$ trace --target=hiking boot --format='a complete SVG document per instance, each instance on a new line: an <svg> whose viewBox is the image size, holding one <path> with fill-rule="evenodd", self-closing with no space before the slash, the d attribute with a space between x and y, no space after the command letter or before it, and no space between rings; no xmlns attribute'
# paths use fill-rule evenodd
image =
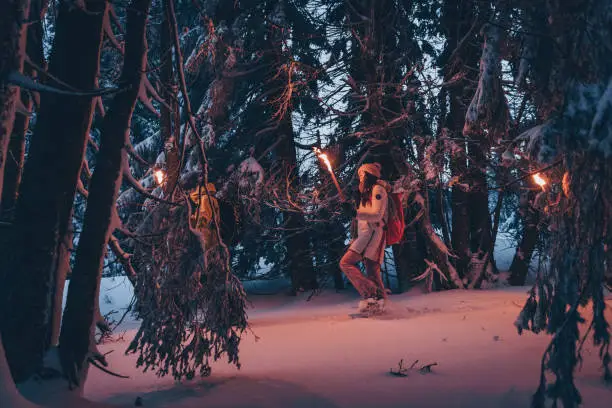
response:
<svg viewBox="0 0 612 408"><path fill-rule="evenodd" d="M376 305L376 299L374 298L366 298L368 299L363 299L359 301L358 309L360 313L364 313L372 308L372 306Z"/></svg>
<svg viewBox="0 0 612 408"><path fill-rule="evenodd" d="M379 298L376 302L378 311L381 312L383 312L385 309L385 299L383 298Z"/></svg>

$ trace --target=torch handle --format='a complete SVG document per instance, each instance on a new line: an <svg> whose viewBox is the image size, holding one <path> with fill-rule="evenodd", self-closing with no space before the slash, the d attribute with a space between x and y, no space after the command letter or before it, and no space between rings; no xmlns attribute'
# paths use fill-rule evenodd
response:
<svg viewBox="0 0 612 408"><path fill-rule="evenodd" d="M346 201L346 197L345 197L339 184L336 178L334 172L330 173L332 177L332 179L336 187L340 197L343 202Z"/></svg>

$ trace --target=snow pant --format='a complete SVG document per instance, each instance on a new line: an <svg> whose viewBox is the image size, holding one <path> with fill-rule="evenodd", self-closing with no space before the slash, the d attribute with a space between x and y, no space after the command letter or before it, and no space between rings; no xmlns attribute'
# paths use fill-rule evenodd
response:
<svg viewBox="0 0 612 408"><path fill-rule="evenodd" d="M349 249L345 254L340 261L340 268L358 292L364 298L377 298L381 297L386 298L386 294L382 280L380 265L379 263L363 257L355 251ZM363 275L357 264L362 261L364 263L366 271L367 277Z"/></svg>

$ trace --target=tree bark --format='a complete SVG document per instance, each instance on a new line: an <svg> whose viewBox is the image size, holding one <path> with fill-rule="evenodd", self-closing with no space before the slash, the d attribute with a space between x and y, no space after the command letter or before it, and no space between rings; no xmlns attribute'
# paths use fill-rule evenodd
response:
<svg viewBox="0 0 612 408"><path fill-rule="evenodd" d="M59 246L67 229L93 114L92 98L52 94L42 94L35 132L32 138L19 192L12 235L10 258L2 265L4 282L2 289L3 310L14 311L3 320L4 345L14 378L18 382L25 380L35 373L42 363L42 358L49 341L51 299L55 283L54 268L57 264ZM95 89L99 66L102 37L102 24L108 3L89 0L85 2L87 12L64 2L59 3L54 44L49 64L49 74L79 90ZM74 63L75 54L79 59L79 64Z"/></svg>
<svg viewBox="0 0 612 408"><path fill-rule="evenodd" d="M24 164L26 134L29 128L30 116L23 114L15 114L12 134L9 143L4 172L4 185L0 190L2 194L1 200L0 213L4 219L12 218ZM28 24L26 50L28 57L40 67L44 67L45 63L42 45L43 37L42 21ZM29 20L33 21L40 20L44 17L43 6L40 0L30 0ZM29 92L21 90L21 100L26 111L32 111L33 102ZM23 72L25 76L36 77L36 71L31 67L24 65Z"/></svg>
<svg viewBox="0 0 612 408"><path fill-rule="evenodd" d="M306 221L302 213L285 211L283 217L285 232L285 242L287 254L287 267L291 277L293 292L313 290L319 288L310 249L310 240L306 231ZM297 165L296 147L295 146L291 113L287 111L286 116L280 119L279 134L285 135L275 149L277 155L283 167L287 182L290 184L289 191L299 191L299 177Z"/></svg>
<svg viewBox="0 0 612 408"><path fill-rule="evenodd" d="M447 44L444 52L446 59L444 65L446 82L458 75L465 74L465 79L459 81L448 90L449 98L449 113L445 122L449 137L457 140L458 152L451 155L450 165L452 177L458 178L459 184L455 184L452 188L451 204L452 218L451 242L454 252L457 257L455 264L459 276L464 277L467 273L470 257L470 234L469 193L464 190L460 184L468 182L467 152L462 132L467 108L474 91L472 83L477 79L477 70L469 70L477 67L478 61L477 49L465 38L476 35L470 33L472 21L475 17L472 3L459 0L446 0L443 7L443 25L447 33Z"/></svg>
<svg viewBox="0 0 612 408"><path fill-rule="evenodd" d="M523 234L514 256L509 270L510 274L507 282L514 286L521 286L525 285L530 263L535 249L538 242L539 234L538 225L540 218L540 214L538 210L531 207L530 203L535 199L536 193L530 191L527 195L525 206L523 209Z"/></svg>
<svg viewBox="0 0 612 408"><path fill-rule="evenodd" d="M179 122L174 123L174 130L172 117L177 118L177 113L178 107L176 101L176 91L177 87L174 78L174 73L172 61L172 45L171 30L169 18L165 12L161 27L161 48L165 53L160 68L160 77L162 85L162 90L160 95L171 108L161 105L161 116L160 131L164 142L164 146L166 165L166 182L163 187L165 197L170 197L174 190L178 182L180 174L180 154L179 150L180 124ZM184 139L183 143L188 142Z"/></svg>
<svg viewBox="0 0 612 408"><path fill-rule="evenodd" d="M418 235L420 232L416 227L420 224L416 223L405 228L403 240L402 244L394 245L393 250L398 287L398 292L406 292L411 286L411 280L421 272L423 267L424 252L419 249Z"/></svg>
<svg viewBox="0 0 612 408"><path fill-rule="evenodd" d="M30 0L3 0L0 4L0 200L2 199L4 187L3 183L9 143L12 134L16 109L19 102L19 88L8 83L8 76L13 72L23 72L23 67L26 48L27 28L25 22L29 16Z"/></svg>
<svg viewBox="0 0 612 408"><path fill-rule="evenodd" d="M151 0L133 0L127 11L127 27L125 53L125 58L120 83L129 86L128 90L115 96L102 124L100 149L97 158L97 164L91 180L86 210L67 299L60 339L60 356L64 372L72 384L82 387L82 374L86 367L92 340L95 330L94 322L102 270L108 242L113 229L113 213L122 178L122 157L126 154L124 147L129 140L129 127L142 77L146 67L146 23Z"/></svg>
<svg viewBox="0 0 612 408"><path fill-rule="evenodd" d="M4 172L4 180L2 192L0 212L2 219L11 219L11 212L14 208L17 198L18 189L21 179L25 155L25 145L26 135L29 125L30 117L22 114L16 114L14 122L12 132L8 146ZM27 92L21 92L21 97L24 108L28 111L32 110L33 103Z"/></svg>
<svg viewBox="0 0 612 408"><path fill-rule="evenodd" d="M270 107L268 125L277 126L276 134L279 139L273 150L281 170L280 174L284 177L283 183L287 183L287 192L300 191L300 183L292 116L291 101L286 101L283 93L289 81L290 67L286 70L279 66L279 70L267 86L276 91L268 98L268 102L275 101ZM303 213L290 211L282 211L286 253L285 264L291 280L291 294L295 294L300 291L316 290L319 286L311 252L310 238L307 229L306 221ZM280 30L271 29L268 41L269 49L276 53L270 56L276 59L277 65L279 61L290 62L282 55L282 40ZM283 112L279 106L282 103L289 103L288 108ZM263 147L260 142L258 147ZM275 168L274 162L271 167Z"/></svg>
<svg viewBox="0 0 612 408"><path fill-rule="evenodd" d="M317 267L322 264L327 275L333 279L334 289L338 291L345 289L344 276L339 266L339 262L346 250L345 240L346 236L346 229L343 224L347 220L343 217L333 217L329 210L326 206L321 206L316 216L317 219L330 221L323 224L320 229L315 229L313 233L317 238L317 242L313 242L313 249L317 257ZM333 182L329 174L323 167L319 167L319 172L318 176L326 186L332 186L331 189L325 189L319 190L319 197L323 201L337 195ZM335 157L334 162L342 162L339 158ZM328 144L328 152L334 149Z"/></svg>
<svg viewBox="0 0 612 408"><path fill-rule="evenodd" d="M464 286L455 268L452 264L450 260L448 248L444 244L435 231L431 223L429 213L429 209L423 196L418 195L416 200L423 210L420 225L420 229L427 242L427 246L435 264L440 271L444 276L445 287L452 288L463 288Z"/></svg>
<svg viewBox="0 0 612 408"><path fill-rule="evenodd" d="M38 406L25 399L18 391L12 379L6 358L1 335L0 336L0 402L3 407L16 408L34 408Z"/></svg>
<svg viewBox="0 0 612 408"><path fill-rule="evenodd" d="M55 287L52 300L50 326L50 338L49 342L50 346L58 346L62 319L63 300L63 296L67 277L70 270L70 259L73 248L73 232L70 225L67 233L65 233L58 249L58 254L55 281Z"/></svg>
<svg viewBox="0 0 612 408"><path fill-rule="evenodd" d="M489 145L484 139L484 137L478 137L478 143L470 143L470 166L469 170L471 189L468 200L470 210L469 214L470 230L470 250L472 254L478 254L478 258L481 260L488 256L488 264L496 271L496 266L494 256L494 251L487 255L495 238L492 235L493 226L489 209L489 195L486 171L487 167L487 158L485 152L489 149ZM480 279L476 276L472 276L473 279Z"/></svg>
<svg viewBox="0 0 612 408"><path fill-rule="evenodd" d="M467 273L470 257L469 252L469 222L468 199L468 193L463 190L460 186L453 186L451 200L452 221L451 240L453 249L456 256L455 264L459 275L463 278ZM453 177L459 177L466 172L467 169L463 162L465 158L460 159L451 159L451 173Z"/></svg>

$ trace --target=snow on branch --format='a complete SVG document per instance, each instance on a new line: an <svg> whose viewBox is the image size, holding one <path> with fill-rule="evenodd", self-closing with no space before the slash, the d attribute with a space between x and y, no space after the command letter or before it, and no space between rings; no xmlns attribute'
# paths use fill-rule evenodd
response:
<svg viewBox="0 0 612 408"><path fill-rule="evenodd" d="M162 149L163 145L163 141L159 130L143 140L137 143L133 146L134 152L148 162L152 162L155 158L158 152Z"/></svg>
<svg viewBox="0 0 612 408"><path fill-rule="evenodd" d="M161 117L160 113L155 108L152 103L153 99L161 103L165 103L154 88L148 79L145 74L141 82L138 94L138 100L151 112L157 117Z"/></svg>
<svg viewBox="0 0 612 408"><path fill-rule="evenodd" d="M122 249L118 239L113 235L111 234L109 241L109 246L115 256L123 266L127 277L133 283L136 276L135 270L131 262L131 254L127 253Z"/></svg>
<svg viewBox="0 0 612 408"><path fill-rule="evenodd" d="M522 133L516 138L517 142L526 142L526 152L529 157L533 159L540 157L540 152L545 148L544 143L546 136L547 132L550 131L550 122L545 123L530 128Z"/></svg>
<svg viewBox="0 0 612 408"><path fill-rule="evenodd" d="M116 37L112 29L111 22L111 18L113 18L117 26L121 29L120 23L118 25L118 20L114 11L111 12L111 7L107 7L105 15L103 21L103 30L105 35L113 45L117 49L123 54L124 52L124 44L119 41Z"/></svg>
<svg viewBox="0 0 612 408"><path fill-rule="evenodd" d="M101 96L98 96L94 98L95 107L98 111L101 117L104 117L106 113Z"/></svg>
<svg viewBox="0 0 612 408"><path fill-rule="evenodd" d="M606 158L612 157L612 77L606 83L590 83L574 82L569 85L564 104L558 113L554 114L548 122L530 129L518 137L528 141L528 147L530 152L534 157L537 152L538 161L549 162L555 159L560 152L579 152L586 151L593 152Z"/></svg>
<svg viewBox="0 0 612 408"><path fill-rule="evenodd" d="M44 85L36 82L31 78L17 71L11 71L7 77L7 82L9 83L31 91L40 92L44 92L70 96L93 97L104 95L108 95L119 92L120 92L126 88L105 88L85 91L79 90L72 91L59 89L48 85Z"/></svg>
<svg viewBox="0 0 612 408"><path fill-rule="evenodd" d="M210 58L212 63L214 64L217 54L217 45L221 40L218 34L218 30L211 19L207 19L206 24L206 33L202 33L198 38L195 46L193 50L186 60L185 65L185 72L191 75L196 75L200 70L203 63L208 56Z"/></svg>
<svg viewBox="0 0 612 408"><path fill-rule="evenodd" d="M110 18L117 28L117 29L121 34L125 33L120 23L118 16L117 16L114 4L110 3L108 5L108 16L106 17L110 17Z"/></svg>
<svg viewBox="0 0 612 408"><path fill-rule="evenodd" d="M419 225L422 232L427 240L427 244L431 251L434 263L428 262L428 270L420 277L422 279L428 276L433 276L433 273L437 271L444 279L445 283L455 288L464 288L464 285L455 268L449 259L453 256L449 249L436 233L431 223L428 206L422 194L417 192L413 203L417 205L421 211L419 212L420 216Z"/></svg>
<svg viewBox="0 0 612 408"><path fill-rule="evenodd" d="M138 163L148 168L152 167L151 166L145 159L140 156L132 144L128 140L125 147L129 155Z"/></svg>
<svg viewBox="0 0 612 408"><path fill-rule="evenodd" d="M588 136L588 146L590 150L598 151L603 154L606 159L612 156L612 78L610 78L607 88L597 103L593 120L591 124Z"/></svg>
<svg viewBox="0 0 612 408"><path fill-rule="evenodd" d="M466 137L480 133L481 126L487 128L492 139L497 140L504 138L508 131L509 123L509 110L502 85L501 48L503 38L502 30L498 25L486 24L483 28L481 33L484 37L484 42L480 64L480 74L477 88L466 113L465 122L463 133Z"/></svg>

